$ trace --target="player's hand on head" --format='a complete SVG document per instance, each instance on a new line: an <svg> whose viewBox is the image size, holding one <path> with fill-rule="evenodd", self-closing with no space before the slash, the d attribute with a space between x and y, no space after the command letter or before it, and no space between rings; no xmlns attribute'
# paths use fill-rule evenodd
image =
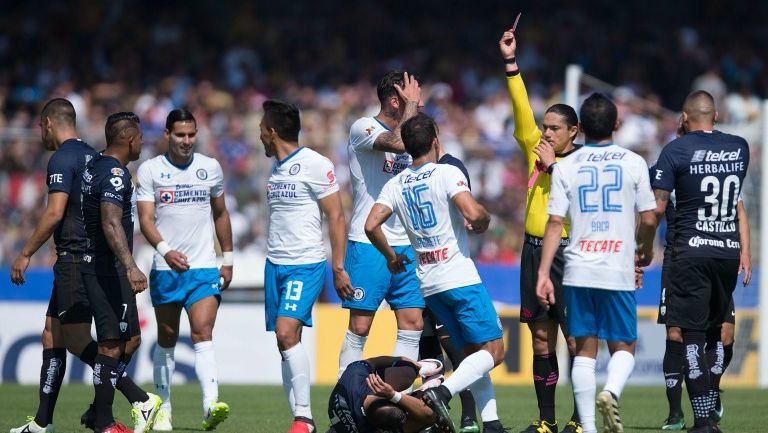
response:
<svg viewBox="0 0 768 433"><path fill-rule="evenodd" d="M339 298L346 300L353 300L354 289L352 286L350 278L346 270L343 269L338 271L334 270L333 273L334 283L334 287L336 291Z"/></svg>
<svg viewBox="0 0 768 433"><path fill-rule="evenodd" d="M127 270L127 276L133 292L137 294L145 290L148 286L147 279L143 272L134 266Z"/></svg>
<svg viewBox="0 0 768 433"><path fill-rule="evenodd" d="M186 272L189 268L188 260L185 254L175 250L171 250L163 257L171 269L179 273Z"/></svg>
<svg viewBox="0 0 768 433"><path fill-rule="evenodd" d="M413 102L418 103L421 99L421 89L419 84L415 77L405 72L404 75L404 83L402 87L396 84L394 86L400 97L407 103Z"/></svg>
<svg viewBox="0 0 768 433"><path fill-rule="evenodd" d="M221 289L222 291L226 290L229 286L232 280L233 274L233 266L222 266L219 271L219 275L221 280Z"/></svg>
<svg viewBox="0 0 768 433"><path fill-rule="evenodd" d="M395 394L395 391L390 384L386 383L377 373L373 373L368 375L366 379L367 384L376 396L388 399L392 398Z"/></svg>
<svg viewBox="0 0 768 433"><path fill-rule="evenodd" d="M11 280L13 284L20 285L24 284L25 282L24 274L29 265L30 258L23 255L24 254L19 254L14 260L11 269Z"/></svg>
<svg viewBox="0 0 768 433"><path fill-rule="evenodd" d="M512 33L511 28L504 32L499 42L500 51L503 58L507 59L515 57L516 49L516 39L513 32Z"/></svg>

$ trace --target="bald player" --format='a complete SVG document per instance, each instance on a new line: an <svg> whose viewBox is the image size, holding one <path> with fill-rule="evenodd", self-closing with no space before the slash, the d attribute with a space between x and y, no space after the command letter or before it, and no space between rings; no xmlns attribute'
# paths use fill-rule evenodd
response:
<svg viewBox="0 0 768 433"><path fill-rule="evenodd" d="M682 135L665 146L660 156L651 180L657 203L657 219L663 216L673 190L676 196L676 214L672 225L675 235L672 244L672 267L666 292L667 310L667 326L681 328L685 357L685 380L694 413L694 426L689 432L721 432L712 414L717 403L717 390L715 386L724 370L724 360L721 327L730 311L729 306L741 266L740 219L737 205L749 163L749 146L743 138L714 130L717 114L712 96L705 91L695 91L685 99L681 121ZM711 362L705 355L705 347L710 347L717 351Z"/></svg>

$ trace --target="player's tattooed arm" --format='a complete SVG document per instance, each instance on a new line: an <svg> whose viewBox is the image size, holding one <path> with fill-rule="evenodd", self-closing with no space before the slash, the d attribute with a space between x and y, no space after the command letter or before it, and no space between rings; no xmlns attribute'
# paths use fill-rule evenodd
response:
<svg viewBox="0 0 768 433"><path fill-rule="evenodd" d="M419 109L419 104L421 99L420 94L421 90L418 82L414 76L405 72L403 78L403 85L402 87L397 84L394 85L399 97L399 103L404 104L404 112L397 127L392 132L385 132L379 135L374 142L373 146L374 150L401 153L405 152L405 148L401 136L401 128L404 122L416 115Z"/></svg>
<svg viewBox="0 0 768 433"><path fill-rule="evenodd" d="M100 206L101 216L101 225L108 245L125 269L134 293L139 293L147 288L147 281L145 276L138 268L134 260L128 244L127 238L122 226L122 207L109 202L101 202Z"/></svg>
<svg viewBox="0 0 768 433"><path fill-rule="evenodd" d="M656 201L656 208L654 212L658 223L664 216L667 207L670 200L671 192L665 190L654 188L653 191Z"/></svg>

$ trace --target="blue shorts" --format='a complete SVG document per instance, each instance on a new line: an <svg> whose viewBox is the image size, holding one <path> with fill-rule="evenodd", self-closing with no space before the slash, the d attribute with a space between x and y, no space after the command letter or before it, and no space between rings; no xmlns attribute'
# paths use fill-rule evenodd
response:
<svg viewBox="0 0 768 433"><path fill-rule="evenodd" d="M181 273L171 270L151 270L149 281L150 293L153 306L175 303L180 304L187 310L196 302L210 296L215 296L219 302L221 298L219 269L215 268L194 268Z"/></svg>
<svg viewBox="0 0 768 433"><path fill-rule="evenodd" d="M501 324L494 306L484 286L480 283L473 285L456 288L428 296L425 300L428 307L437 318L443 323L457 348L462 348L469 344L480 344L502 338L503 334Z"/></svg>
<svg viewBox="0 0 768 433"><path fill-rule="evenodd" d="M579 337L596 336L600 339L611 341L633 342L637 340L637 305L634 291L622 291L569 286L565 286L565 294L568 311L567 318L568 332L570 336Z"/></svg>
<svg viewBox="0 0 768 433"><path fill-rule="evenodd" d="M416 273L416 261L413 249L409 246L398 246L392 247L396 253L406 255L412 262L406 265L405 273L391 274L387 267L386 260L382 254L371 244L353 241L348 241L345 263L345 268L349 275L354 291L353 300L342 300L342 308L376 311L383 300L386 300L393 310L408 308L419 308L423 309L425 305Z"/></svg>
<svg viewBox="0 0 768 433"><path fill-rule="evenodd" d="M304 326L312 326L312 308L323 287L326 270L326 261L312 264L298 265L276 265L267 258L265 266L265 278L264 276L266 327L267 331L275 331L277 317L281 316L294 318L302 322Z"/></svg>

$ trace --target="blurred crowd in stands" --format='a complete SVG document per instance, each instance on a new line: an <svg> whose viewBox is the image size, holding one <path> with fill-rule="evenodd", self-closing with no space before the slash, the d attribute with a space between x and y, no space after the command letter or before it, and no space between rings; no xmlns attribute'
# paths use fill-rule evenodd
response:
<svg viewBox="0 0 768 433"><path fill-rule="evenodd" d="M518 60L537 117L551 104L562 101L565 66L571 63L581 64L586 72L618 87L610 90L621 111L622 126L615 136L616 142L640 153L652 162L662 146L674 137L680 103L691 89L704 89L716 96L723 128L746 136L755 154L760 148L760 101L767 96L768 78L764 68L768 57L768 29L757 20L768 13L768 4L651 1L626 4L607 1L511 3L507 1L471 2L340 1L274 3L241 1L225 2L78 1L14 2L0 4L0 267L8 266L37 222L44 206L47 153L39 142L38 113L45 100L56 96L68 98L76 106L80 136L97 149L104 148L104 122L110 112L132 110L141 117L145 140L142 161L166 150L162 135L166 114L175 107L188 107L198 119L198 151L217 158L223 166L237 250L265 251L265 184L272 162L265 157L259 137L260 104L267 98L279 98L298 104L302 117L301 142L334 160L348 210L351 203L346 143L348 128L356 118L377 113L375 82L388 69L404 68L418 74L426 112L437 119L443 145L467 164L474 192L495 216L487 234L473 240L474 256L479 263L517 263L522 241L527 168L513 136L513 121L496 41L520 9L524 10L518 32ZM50 251L40 252L33 257L33 266L47 266L54 260ZM753 162L752 179L759 171ZM592 90L588 82L581 92Z"/></svg>

